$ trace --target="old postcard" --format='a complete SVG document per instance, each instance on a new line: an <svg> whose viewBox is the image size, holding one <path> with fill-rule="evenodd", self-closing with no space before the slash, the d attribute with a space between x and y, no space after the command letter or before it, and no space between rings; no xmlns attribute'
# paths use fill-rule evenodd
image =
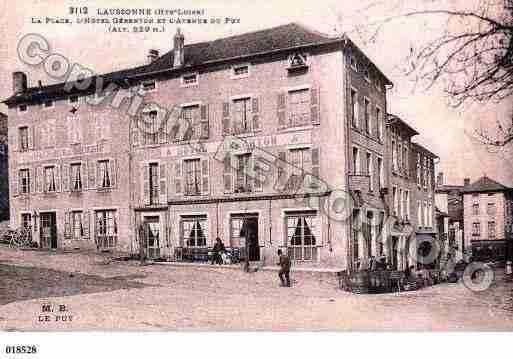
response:
<svg viewBox="0 0 513 359"><path fill-rule="evenodd" d="M5 358L34 357L42 351L36 342L12 340L12 332L223 331L309 332L314 331L512 331L513 325L513 2L509 0L402 0L241 2L225 1L103 1L31 0L20 2L2 0L0 58L0 328Z"/></svg>

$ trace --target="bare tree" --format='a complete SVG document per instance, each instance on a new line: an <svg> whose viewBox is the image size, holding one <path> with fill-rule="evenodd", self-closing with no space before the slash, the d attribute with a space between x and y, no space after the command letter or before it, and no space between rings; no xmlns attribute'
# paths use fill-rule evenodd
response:
<svg viewBox="0 0 513 359"><path fill-rule="evenodd" d="M429 41L411 47L405 62L407 64L404 72L429 89L437 83L443 83L446 91L454 106L459 106L467 102L486 102L491 101L512 103L511 117L497 123L497 130L476 130L476 137L486 145L501 147L513 142L513 0L476 0L475 7L466 7L447 1L424 1L422 9L408 11L407 7L412 5L406 0L386 1L373 1L371 7L385 6L395 14L357 29L361 38L365 37L367 41L373 41L384 27L404 18L431 17L444 21L445 29L440 35Z"/></svg>

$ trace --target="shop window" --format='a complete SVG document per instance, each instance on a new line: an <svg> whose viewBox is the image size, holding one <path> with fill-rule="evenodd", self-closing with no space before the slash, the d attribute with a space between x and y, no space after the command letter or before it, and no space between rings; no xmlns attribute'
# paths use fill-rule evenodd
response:
<svg viewBox="0 0 513 359"><path fill-rule="evenodd" d="M285 218L287 231L287 246L289 250L288 252L292 260L299 261L317 261L318 256L319 234L319 218L316 213L288 213Z"/></svg>
<svg viewBox="0 0 513 359"><path fill-rule="evenodd" d="M207 216L192 216L189 218L182 218L181 223L181 240L183 244L187 247L206 247L206 240L208 236L207 221Z"/></svg>

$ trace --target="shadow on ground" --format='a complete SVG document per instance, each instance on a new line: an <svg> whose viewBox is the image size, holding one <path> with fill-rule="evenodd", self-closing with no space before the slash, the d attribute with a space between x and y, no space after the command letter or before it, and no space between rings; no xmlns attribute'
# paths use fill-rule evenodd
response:
<svg viewBox="0 0 513 359"><path fill-rule="evenodd" d="M137 289L152 286L147 284L134 281L133 279L144 278L144 275L130 275L105 278L99 276L82 274L35 267L28 267L14 266L3 263L0 263L0 306L13 302L40 298L70 296L79 294L83 294L113 291L123 289Z"/></svg>

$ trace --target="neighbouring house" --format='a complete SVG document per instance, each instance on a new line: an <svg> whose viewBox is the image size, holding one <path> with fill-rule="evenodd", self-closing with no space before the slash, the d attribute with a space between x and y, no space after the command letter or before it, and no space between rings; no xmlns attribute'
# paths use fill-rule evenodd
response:
<svg viewBox="0 0 513 359"><path fill-rule="evenodd" d="M471 254L473 260L486 261L497 261L501 262L507 259L511 260L513 251L512 240L513 212L513 189L506 186L486 176L483 176L471 184L469 179L465 179L465 184L462 190L463 196L464 240L465 247Z"/></svg>
<svg viewBox="0 0 513 359"><path fill-rule="evenodd" d="M419 145L404 141L411 151L405 154L400 166L410 169L396 174L393 180L412 191L411 196L394 197L390 184L394 150L390 140L392 135L387 116L387 87L393 84L347 36L331 37L295 23L201 43L187 43L179 29L174 36L172 50L162 55L150 49L146 65L102 75L104 87L113 86L107 94L95 93L96 76L89 87L72 86L68 92L62 84L28 87L25 73L13 72L13 95L5 101L9 108L10 189L12 196L12 224L33 226L34 236L43 248L88 248L135 253L142 242L150 257L172 260L203 259L217 236L229 247L252 261L275 264L277 248L285 249L296 265L354 269L371 256L386 254L398 269L401 248L394 244L387 218L392 215L399 226L413 219L415 235L432 235L434 208L432 196L435 155ZM143 101L132 101L128 89L138 89ZM119 95L128 99L123 106L111 106ZM397 202L409 208L391 213Z"/></svg>

